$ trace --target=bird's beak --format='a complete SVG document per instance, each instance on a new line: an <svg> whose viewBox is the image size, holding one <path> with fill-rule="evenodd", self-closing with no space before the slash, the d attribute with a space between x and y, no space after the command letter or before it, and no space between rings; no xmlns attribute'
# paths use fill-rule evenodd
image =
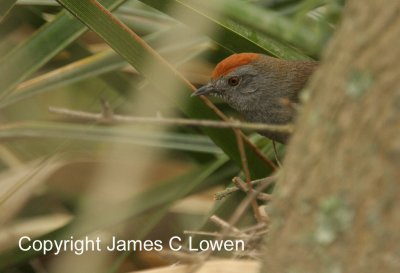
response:
<svg viewBox="0 0 400 273"><path fill-rule="evenodd" d="M193 97L194 96L206 95L213 91L215 91L214 86L210 83L209 83L205 85L196 90L191 96Z"/></svg>

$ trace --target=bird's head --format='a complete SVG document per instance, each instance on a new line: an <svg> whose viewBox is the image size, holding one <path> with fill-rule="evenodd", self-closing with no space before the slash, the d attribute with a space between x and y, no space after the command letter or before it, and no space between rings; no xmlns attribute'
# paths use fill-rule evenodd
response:
<svg viewBox="0 0 400 273"><path fill-rule="evenodd" d="M219 97L244 116L248 121L265 123L270 124L286 124L291 122L296 114L294 104L298 102L298 95L319 63L312 61L293 61L283 60L261 54L253 53L241 53L231 55L217 64L212 74L211 81L194 92L192 96L197 96L202 95ZM263 135L283 143L288 140L288 134L271 132L264 133Z"/></svg>
<svg viewBox="0 0 400 273"><path fill-rule="evenodd" d="M256 99L262 88L260 84L264 82L260 78L260 68L258 64L263 55L252 53L241 53L231 55L217 64L212 74L210 82L202 87L192 94L192 96L197 96L202 95L219 97L233 107L237 109L245 105L250 105L252 100Z"/></svg>

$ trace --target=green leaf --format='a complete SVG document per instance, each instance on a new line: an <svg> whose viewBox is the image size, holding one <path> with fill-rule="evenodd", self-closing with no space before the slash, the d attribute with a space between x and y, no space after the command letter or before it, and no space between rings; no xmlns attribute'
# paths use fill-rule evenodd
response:
<svg viewBox="0 0 400 273"><path fill-rule="evenodd" d="M121 57L111 50L107 50L72 63L58 69L53 70L47 73L22 83L8 96L0 101L0 109L14 103L48 91L50 89L58 88L65 85L69 84L88 78L110 72L123 67L126 63Z"/></svg>
<svg viewBox="0 0 400 273"><path fill-rule="evenodd" d="M226 7L220 9L221 14L199 4L201 2L170 0L161 1L155 0L139 0L150 6L168 14L174 18L181 21L191 27L209 36L217 43L221 46L233 52L255 52L264 53L284 59L310 59L310 57L302 53L298 50L283 43L278 39L273 38L268 34L264 34L254 30L259 28L251 28L244 24L240 24L240 21L228 17L228 12ZM249 15L249 20L256 22ZM204 26L209 26L205 29L208 32L204 32ZM177 9L181 12L176 12ZM242 5L249 5L244 3Z"/></svg>
<svg viewBox="0 0 400 273"><path fill-rule="evenodd" d="M52 122L24 122L22 123L9 124L0 127L0 139L6 140L24 138L48 138L71 139L94 141L98 141L113 142L156 147L196 152L209 153L219 153L222 151L217 147L207 138L196 135L169 133L171 132L159 132L152 130L145 132L143 130L132 127L120 127L92 126L76 124L71 124Z"/></svg>
<svg viewBox="0 0 400 273"><path fill-rule="evenodd" d="M250 27L252 29L258 30L262 33L275 37L279 41L296 47L305 51L308 55L315 56L319 55L325 42L325 37L319 33L308 28L296 21L285 17L276 12L267 9L263 9L246 2L235 0L217 0L216 2L223 7L222 11L224 15L232 19ZM207 9L212 9L212 5L206 4L209 2L201 2ZM182 0L186 2L194 3L196 1L188 0Z"/></svg>
<svg viewBox="0 0 400 273"><path fill-rule="evenodd" d="M62 10L54 20L44 25L31 37L0 60L0 99L7 95L22 81L42 66L87 30L83 24L66 12ZM102 4L111 9L118 7L125 0L102 0Z"/></svg>
<svg viewBox="0 0 400 273"><path fill-rule="evenodd" d="M46 73L18 85L14 92L2 100L0 100L0 109L14 103L51 90L58 91L54 88L59 88L65 85L70 84L85 79L96 76L122 68L128 64L123 58L112 50L105 50L105 51L95 54ZM179 64L196 54L196 55L203 51L208 43L206 38L197 36L193 37L186 37L190 35L185 35L185 31L182 26L178 26L163 30L145 37L146 41L155 46L162 55L174 63L178 62ZM159 43L164 40L166 35L172 35L179 32L181 39L181 43L177 46L172 47L171 44Z"/></svg>
<svg viewBox="0 0 400 273"><path fill-rule="evenodd" d="M59 6L59 4L53 0L18 0L17 3L19 5L27 5L31 6L36 5L55 6Z"/></svg>

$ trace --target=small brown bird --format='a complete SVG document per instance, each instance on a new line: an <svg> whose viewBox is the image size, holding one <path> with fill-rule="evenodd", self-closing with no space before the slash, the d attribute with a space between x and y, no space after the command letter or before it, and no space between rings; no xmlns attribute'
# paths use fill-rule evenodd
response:
<svg viewBox="0 0 400 273"><path fill-rule="evenodd" d="M244 116L248 121L253 122L269 124L286 124L292 122L296 114L292 104L299 102L299 93L303 88L316 67L319 63L312 61L290 61L278 59L261 54L251 53L240 53L231 55L217 64L212 74L210 82L196 91L192 96L207 95L219 97L225 102ZM283 143L287 143L289 135L285 133L271 132L264 131L259 133L273 140Z"/></svg>

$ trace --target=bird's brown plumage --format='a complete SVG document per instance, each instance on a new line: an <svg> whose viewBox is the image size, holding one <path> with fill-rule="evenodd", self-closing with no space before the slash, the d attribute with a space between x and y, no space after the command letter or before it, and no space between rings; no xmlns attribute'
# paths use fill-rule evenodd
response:
<svg viewBox="0 0 400 273"><path fill-rule="evenodd" d="M218 63L212 74L211 82L196 91L193 95L216 95L220 97L233 108L239 112L249 121L270 124L286 124L292 122L296 115L296 111L292 104L299 102L299 93L303 89L318 63L313 61L290 61L278 59L261 54L251 53L241 53L232 55ZM289 135L284 133L280 133L269 131L258 132L271 139L284 143L288 142ZM231 80L233 76L235 79L235 85Z"/></svg>

